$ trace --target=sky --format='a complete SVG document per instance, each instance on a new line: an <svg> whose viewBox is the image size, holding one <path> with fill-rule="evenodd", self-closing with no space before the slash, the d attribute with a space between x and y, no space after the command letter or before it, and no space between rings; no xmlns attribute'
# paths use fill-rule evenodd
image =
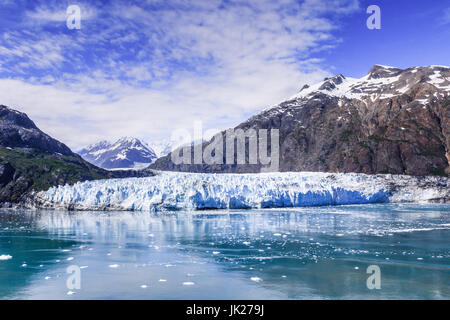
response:
<svg viewBox="0 0 450 320"><path fill-rule="evenodd" d="M126 0L108 1L0 0L0 103L26 113L42 130L75 150L100 140L114 140L122 136L138 137L151 144L170 138L174 131L182 129L193 130L194 122L201 121L204 129L211 132L235 126L261 110L281 102L298 92L304 84L312 84L336 74L353 77L363 77L375 63L403 68L431 65L450 65L450 1L386 0L382 1L350 0ZM378 5L381 11L381 29L369 30L366 25L369 5ZM79 5L81 29L67 28L67 9L69 5Z"/></svg>

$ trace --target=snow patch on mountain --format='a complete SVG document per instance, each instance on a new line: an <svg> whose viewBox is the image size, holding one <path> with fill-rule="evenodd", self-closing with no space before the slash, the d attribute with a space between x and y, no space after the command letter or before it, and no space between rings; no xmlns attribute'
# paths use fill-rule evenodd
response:
<svg viewBox="0 0 450 320"><path fill-rule="evenodd" d="M355 78L345 77L341 74L331 78L325 78L323 81L310 86L305 85L300 92L290 98L290 100L298 99L311 98L315 95L320 93L336 97L345 97L351 99L370 99L373 101L376 99L384 99L394 97L393 93L400 94L406 93L412 86L420 82L426 82L435 86L440 89L446 90L450 90L450 80L444 75L448 73L450 68L445 66L416 67L405 70L393 67L379 65L375 65L369 73L361 78ZM413 76L419 69L424 70L430 70L429 78L416 78Z"/></svg>
<svg viewBox="0 0 450 320"><path fill-rule="evenodd" d="M175 142L170 140L162 140L164 141L148 143L147 145L154 151L158 159L159 158L169 154L170 152L174 150L175 144Z"/></svg>

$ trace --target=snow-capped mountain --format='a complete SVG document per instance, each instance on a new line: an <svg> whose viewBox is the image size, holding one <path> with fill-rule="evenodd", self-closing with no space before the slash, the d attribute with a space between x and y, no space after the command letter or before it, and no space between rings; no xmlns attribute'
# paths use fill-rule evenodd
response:
<svg viewBox="0 0 450 320"><path fill-rule="evenodd" d="M106 141L101 141L95 144L89 146L83 149L78 152L84 159L102 168L108 169L129 168L137 169L146 167L155 160L157 156L154 150L138 139L129 137L123 137L113 143Z"/></svg>
<svg viewBox="0 0 450 320"><path fill-rule="evenodd" d="M335 97L374 101L392 98L406 93L415 86L419 84L427 84L435 87L436 94L440 93L441 97L450 91L449 67L441 66L419 67L411 68L404 70L394 67L375 65L366 76L359 78L355 78L345 77L341 74L331 78L324 79L324 81L311 86L305 85L300 92L291 98L296 100L310 97L320 93ZM426 93L422 96L432 100L431 95ZM426 99L422 102L428 101Z"/></svg>
<svg viewBox="0 0 450 320"><path fill-rule="evenodd" d="M310 171L331 172L386 173L416 175L448 175L450 171L450 68L445 66L414 67L406 69L376 65L364 77L356 79L338 75L311 86L305 85L299 93L278 105L266 109L237 126L235 129L279 129L280 135L280 171ZM262 165L205 165L174 165L169 155L158 160L150 167L159 170L202 172L260 172ZM226 151L224 147L223 158L226 164Z"/></svg>

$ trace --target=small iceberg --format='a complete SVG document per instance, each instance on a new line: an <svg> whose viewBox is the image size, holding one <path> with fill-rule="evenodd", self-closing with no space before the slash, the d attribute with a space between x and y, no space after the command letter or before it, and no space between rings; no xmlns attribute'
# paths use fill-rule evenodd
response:
<svg viewBox="0 0 450 320"><path fill-rule="evenodd" d="M1 256L0 254L0 261L4 261L9 260L13 258L11 255L6 255L2 254Z"/></svg>

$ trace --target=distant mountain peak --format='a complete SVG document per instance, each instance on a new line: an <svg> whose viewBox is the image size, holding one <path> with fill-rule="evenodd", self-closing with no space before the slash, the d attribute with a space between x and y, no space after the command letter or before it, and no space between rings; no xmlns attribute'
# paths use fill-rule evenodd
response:
<svg viewBox="0 0 450 320"><path fill-rule="evenodd" d="M130 168L139 168L147 166L157 158L156 154L153 149L136 138L125 136L127 137L122 137L113 143L111 143L105 140L99 142L91 145L79 151L79 153L84 159L100 167L107 169Z"/></svg>
<svg viewBox="0 0 450 320"><path fill-rule="evenodd" d="M152 149L154 150L158 158L159 158L168 154L173 150L175 146L175 142L170 140L160 140L162 141L154 142L153 142L150 144Z"/></svg>
<svg viewBox="0 0 450 320"><path fill-rule="evenodd" d="M395 67L379 65L374 65L369 72L368 77L369 75L369 79L378 79L387 77L391 77L403 71L404 70Z"/></svg>
<svg viewBox="0 0 450 320"><path fill-rule="evenodd" d="M379 64L375 64L371 69L369 72L369 73L375 70L386 70L397 71L401 71L402 69L396 67L383 65Z"/></svg>
<svg viewBox="0 0 450 320"><path fill-rule="evenodd" d="M127 136L125 136L120 138L119 138L116 143L127 143L134 144L141 143L141 141L136 138Z"/></svg>
<svg viewBox="0 0 450 320"><path fill-rule="evenodd" d="M110 146L112 144L109 141L105 140L101 140L101 141L91 144L79 151L82 152L84 150L100 149L106 147L106 146Z"/></svg>

